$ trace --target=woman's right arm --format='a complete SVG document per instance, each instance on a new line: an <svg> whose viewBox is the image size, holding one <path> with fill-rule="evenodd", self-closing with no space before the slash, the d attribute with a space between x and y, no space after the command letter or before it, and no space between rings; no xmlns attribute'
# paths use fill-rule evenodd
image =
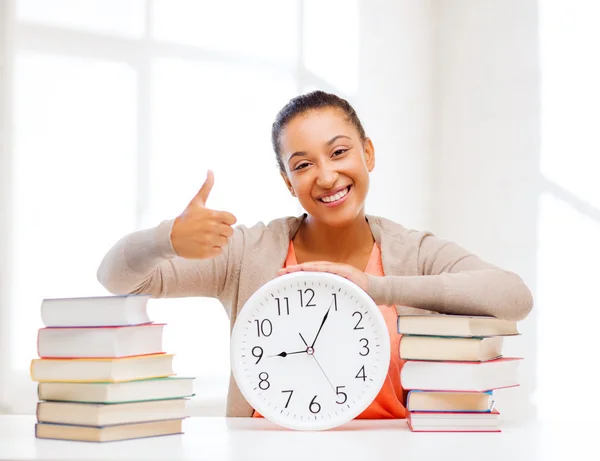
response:
<svg viewBox="0 0 600 461"><path fill-rule="evenodd" d="M227 276L231 266L231 246L244 239L241 230L231 228L236 221L230 213L211 210L204 207L214 180L210 170L207 179L201 189L178 218L161 222L157 227L134 232L120 239L105 255L97 271L98 281L112 294L147 294L157 297L174 297L197 296L219 297L224 287Z"/></svg>

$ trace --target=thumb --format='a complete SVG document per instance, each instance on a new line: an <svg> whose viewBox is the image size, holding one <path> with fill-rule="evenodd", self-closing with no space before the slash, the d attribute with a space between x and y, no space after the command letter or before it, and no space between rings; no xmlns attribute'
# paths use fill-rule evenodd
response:
<svg viewBox="0 0 600 461"><path fill-rule="evenodd" d="M207 201L211 190L214 184L214 175L212 171L208 170L206 179L193 201L194 201L197 206L205 207Z"/></svg>

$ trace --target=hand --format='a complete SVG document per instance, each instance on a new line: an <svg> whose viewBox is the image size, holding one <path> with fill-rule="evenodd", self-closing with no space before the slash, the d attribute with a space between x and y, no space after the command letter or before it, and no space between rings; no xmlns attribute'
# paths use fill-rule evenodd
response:
<svg viewBox="0 0 600 461"><path fill-rule="evenodd" d="M214 174L209 169L205 182L180 216L176 218L171 231L171 240L173 248L178 256L190 259L209 259L218 256L234 232L232 227L236 222L236 218L231 213L211 210L205 207L207 200L214 183Z"/></svg>
<svg viewBox="0 0 600 461"><path fill-rule="evenodd" d="M323 261L314 261L286 267L278 271L278 275L283 275L289 273L300 271L306 271L327 272L339 275L349 280L357 285L365 291L367 291L368 285L368 278L366 274L353 266L346 264Z"/></svg>

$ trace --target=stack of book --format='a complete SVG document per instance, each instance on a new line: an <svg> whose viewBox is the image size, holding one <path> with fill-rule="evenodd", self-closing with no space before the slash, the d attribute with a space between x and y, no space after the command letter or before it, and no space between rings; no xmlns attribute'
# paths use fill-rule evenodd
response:
<svg viewBox="0 0 600 461"><path fill-rule="evenodd" d="M38 358L32 360L30 373L33 380L38 382L38 394L36 436L40 438L102 442L182 433L182 422L187 416L186 402L193 394L193 378L176 377L173 368L173 354L164 354L162 344L164 324L151 323L147 310L148 296L132 295L79 298L46 299L42 302L41 313L44 326L38 333Z"/></svg>
<svg viewBox="0 0 600 461"><path fill-rule="evenodd" d="M401 383L404 389L409 391L407 397L407 422L413 432L500 432L499 412L495 407L493 394L496 390L518 386L518 368L521 357L503 357L502 352L504 337L519 335L516 322L487 317L448 315L400 315L398 319L398 330L402 335L399 348L400 359L406 360L401 371Z"/></svg>

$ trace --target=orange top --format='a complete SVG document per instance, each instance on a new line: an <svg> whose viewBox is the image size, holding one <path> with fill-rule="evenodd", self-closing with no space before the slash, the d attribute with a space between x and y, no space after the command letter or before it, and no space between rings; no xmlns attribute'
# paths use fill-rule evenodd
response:
<svg viewBox="0 0 600 461"><path fill-rule="evenodd" d="M379 393L373 402L360 414L355 418L360 419L401 419L406 417L406 410L403 404L404 400L404 392L400 382L400 371L405 361L399 358L399 345L401 336L397 331L397 315L395 306L379 306L388 327L390 338L391 356L390 365L387 377ZM375 243L364 273L379 276L384 276L380 248ZM290 241L288 252L284 267L297 264L293 243ZM262 417L258 412L254 411L253 417Z"/></svg>

